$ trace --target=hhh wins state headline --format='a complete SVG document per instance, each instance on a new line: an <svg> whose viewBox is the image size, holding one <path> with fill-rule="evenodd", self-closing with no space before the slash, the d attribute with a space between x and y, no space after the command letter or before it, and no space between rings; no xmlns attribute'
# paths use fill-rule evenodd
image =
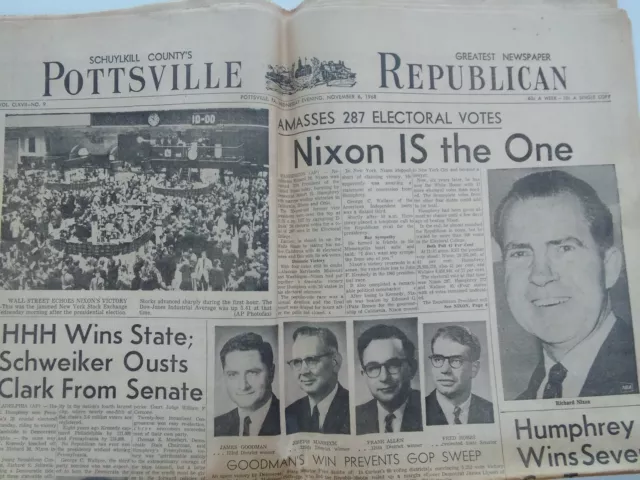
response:
<svg viewBox="0 0 640 480"><path fill-rule="evenodd" d="M68 324L4 324L0 335L3 347L0 353L0 399L87 399L91 400L120 399L120 385L94 382L102 373L110 379L121 379L119 372L123 367L126 372L163 373L162 378L170 382L174 376L185 376L189 370L188 360L174 353L168 354L171 350L189 350L192 346L192 335L167 327L152 327L135 324L130 326L128 332L117 329L101 328L96 324L86 323ZM200 402L204 397L203 390L186 382L157 385L142 385L137 376L126 379L127 392L125 397L130 400L164 400L180 402L187 401ZM41 356L23 345L54 345L64 342L66 354L60 356ZM97 351L107 351L107 349L96 349L96 346L128 344L141 349L130 348L121 358L106 356L91 356ZM148 355L150 350L154 351L154 355ZM89 384L81 381L90 379Z"/></svg>

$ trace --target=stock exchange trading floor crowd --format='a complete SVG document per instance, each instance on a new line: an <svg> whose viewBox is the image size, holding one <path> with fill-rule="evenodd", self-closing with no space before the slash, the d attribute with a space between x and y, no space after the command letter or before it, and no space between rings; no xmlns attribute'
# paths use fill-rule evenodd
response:
<svg viewBox="0 0 640 480"><path fill-rule="evenodd" d="M265 173L242 177L224 174L202 194L194 195L169 195L153 190L158 181L153 175L131 172L100 176L99 181L70 189L51 188L43 171L20 172L16 177L5 176L0 251L0 288L10 290L38 289L113 290L169 290L268 291L269 233L268 177Z"/></svg>

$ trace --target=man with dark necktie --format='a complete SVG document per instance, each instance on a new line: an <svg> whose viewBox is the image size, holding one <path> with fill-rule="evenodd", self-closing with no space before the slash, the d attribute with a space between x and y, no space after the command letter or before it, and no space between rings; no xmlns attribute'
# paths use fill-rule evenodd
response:
<svg viewBox="0 0 640 480"><path fill-rule="evenodd" d="M378 433L390 433L422 431L421 397L420 392L411 388L411 382L418 370L414 345L403 331L393 325L376 325L363 332L358 339L357 346L361 367L361 371L373 399L356 407L356 435Z"/></svg>
<svg viewBox="0 0 640 480"><path fill-rule="evenodd" d="M638 393L638 385L633 334L630 323L617 318L613 312L609 290L617 283L622 267L622 252L615 246L612 214L593 188L582 180L560 170L547 170L523 177L515 183L498 208L495 218L494 235L502 250L506 296L512 315L521 326L541 342L541 358L530 379L527 389L517 399L549 399Z"/></svg>
<svg viewBox="0 0 640 480"><path fill-rule="evenodd" d="M259 335L254 333L243 333L232 338L225 343L220 353L220 359L229 398L236 404L236 408L214 419L214 436L268 436L280 434L280 413L279 400L272 392L272 384L274 379L275 369L272 346Z"/></svg>
<svg viewBox="0 0 640 480"><path fill-rule="evenodd" d="M330 434L350 434L349 392L338 381L338 376L342 363L342 357L338 350L338 343L335 334L326 327L302 326L294 331L291 358L288 362L300 388L307 395L286 407L285 413L287 434L306 432Z"/></svg>
<svg viewBox="0 0 640 480"><path fill-rule="evenodd" d="M432 368L432 377L436 387L425 399L427 425L477 424L494 422L493 407L492 403L472 393L472 383L480 368L481 345L476 335L466 328L461 326L454 325L439 328L431 340L431 347L432 353L429 357Z"/></svg>

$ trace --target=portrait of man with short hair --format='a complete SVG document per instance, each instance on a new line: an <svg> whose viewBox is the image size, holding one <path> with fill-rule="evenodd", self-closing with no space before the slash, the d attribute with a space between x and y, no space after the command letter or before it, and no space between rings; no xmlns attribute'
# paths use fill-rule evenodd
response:
<svg viewBox="0 0 640 480"><path fill-rule="evenodd" d="M356 435L379 433L391 433L423 431L420 390L412 387L412 381L417 378L418 368L417 351L414 343L404 331L395 324L400 325L410 332L411 338L417 338L417 319L388 320L383 323L368 321L354 322L356 347L360 366L359 372L366 385L371 400L356 406Z"/></svg>
<svg viewBox="0 0 640 480"><path fill-rule="evenodd" d="M468 327L463 325L425 325L425 344L428 340L430 354L425 355L430 373L430 379L435 387L425 399L427 425L453 425L494 423L493 403L472 391L480 389L474 383L483 365L481 359L483 351L480 339L472 330L472 328L482 334L485 346L486 340L484 322L469 322ZM486 396L489 392L488 367L484 364L484 376L481 386ZM484 355L485 363L488 356L485 350Z"/></svg>
<svg viewBox="0 0 640 480"><path fill-rule="evenodd" d="M500 260L495 276L498 318L505 398L518 400L571 398L638 393L635 348L631 323L626 279L620 282L624 267L619 221L614 222L612 211L619 204L614 166L606 165L550 169L533 169L522 172L494 171L489 173L490 195L493 199L493 236L501 251L495 257ZM537 343L532 364L523 372L525 363L514 354L527 333ZM529 383L515 387L518 381L515 376L525 377ZM514 321L526 334L520 334L511 326ZM525 358L526 349L520 348L520 356ZM514 367L521 367L519 372L508 371Z"/></svg>
<svg viewBox="0 0 640 480"><path fill-rule="evenodd" d="M289 404L285 409L286 430L287 434L306 432L329 434L350 434L349 391L340 383L340 374L346 380L346 373L342 373L343 358L340 347L346 340L346 327L344 322L326 322L328 323L285 324L285 337L290 343L288 366L290 370L289 383L294 382L301 397Z"/></svg>
<svg viewBox="0 0 640 480"><path fill-rule="evenodd" d="M271 436L280 434L280 403L273 391L273 386L276 369L274 359L274 347L259 334L251 331L246 331L234 335L226 340L219 352L220 369L227 397L234 408L215 417L214 422L214 437L230 436ZM270 327L255 327L270 334L270 341L275 343L277 338L277 326ZM216 336L227 337L225 330L232 328L237 331L236 327L216 327Z"/></svg>

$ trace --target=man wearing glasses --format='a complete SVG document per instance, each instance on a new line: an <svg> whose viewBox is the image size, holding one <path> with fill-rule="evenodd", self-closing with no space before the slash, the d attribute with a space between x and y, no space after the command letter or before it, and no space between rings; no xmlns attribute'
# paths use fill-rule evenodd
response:
<svg viewBox="0 0 640 480"><path fill-rule="evenodd" d="M481 347L477 336L463 326L452 325L443 327L438 329L431 341L432 354L429 358L432 368L432 375L436 388L425 398L426 408L427 425L476 424L494 422L492 403L472 393L472 383L480 368L480 359Z"/></svg>
<svg viewBox="0 0 640 480"><path fill-rule="evenodd" d="M361 372L374 399L356 407L356 435L379 433L392 433L416 431L422 431L422 421L420 392L411 388L411 382L417 371L417 361L415 357L415 346L398 327L387 325L376 325L366 330L358 339L357 346L361 367Z"/></svg>
<svg viewBox="0 0 640 480"><path fill-rule="evenodd" d="M280 434L280 412L279 401L272 391L275 369L272 346L263 340L262 336L251 332L238 335L227 341L220 351L220 357L225 383L229 397L238 407L214 419L214 436L268 436Z"/></svg>
<svg viewBox="0 0 640 480"><path fill-rule="evenodd" d="M293 332L292 358L287 362L301 390L306 393L306 396L294 402L286 408L285 413L287 434L307 432L330 434L350 434L349 392L338 383L338 376L342 363L342 357L338 350L337 338L332 331L325 327L301 326Z"/></svg>

